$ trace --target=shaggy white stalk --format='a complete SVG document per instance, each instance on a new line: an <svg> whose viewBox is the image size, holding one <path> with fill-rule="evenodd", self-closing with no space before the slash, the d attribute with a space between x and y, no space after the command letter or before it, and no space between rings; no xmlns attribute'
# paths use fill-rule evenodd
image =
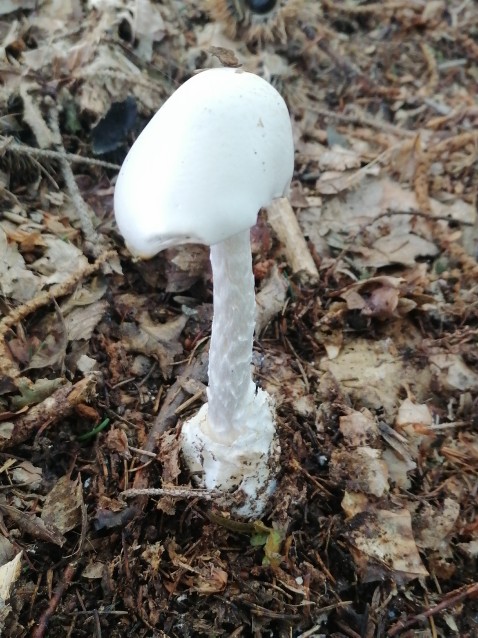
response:
<svg viewBox="0 0 478 638"><path fill-rule="evenodd" d="M255 386L251 376L252 349L255 320L255 300L250 241L250 231L246 230L210 247L214 290L214 312L209 357L209 376L208 401L197 414L182 426L182 451L190 470L201 476L201 483L209 489L231 490L238 489L243 492L244 502L235 512L240 515L252 517L259 514L275 485L273 466L278 452L272 400L267 393Z"/></svg>

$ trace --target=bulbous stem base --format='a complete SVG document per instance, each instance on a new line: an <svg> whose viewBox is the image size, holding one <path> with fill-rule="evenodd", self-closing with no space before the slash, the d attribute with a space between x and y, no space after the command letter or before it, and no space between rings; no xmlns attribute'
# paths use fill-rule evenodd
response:
<svg viewBox="0 0 478 638"><path fill-rule="evenodd" d="M227 492L235 491L234 500L237 504L231 509L235 515L246 518L259 518L276 486L275 478L278 471L280 450L274 420L274 411L271 397L260 388L246 411L248 422L248 429L233 442L221 443L209 435L210 430L208 404L203 405L198 413L182 425L181 442L183 456L197 483L209 489Z"/></svg>
<svg viewBox="0 0 478 638"><path fill-rule="evenodd" d="M232 511L239 516L251 518L260 516L269 496L274 490L278 464L279 446L276 434L274 409L271 397L265 392L256 388L251 375L251 366L255 313L255 300L249 229L210 248L214 287L214 314L209 355L209 376L208 401L194 417L183 424L181 435L182 452L189 469L199 478L198 482L208 488L226 491L238 490L238 506Z"/></svg>

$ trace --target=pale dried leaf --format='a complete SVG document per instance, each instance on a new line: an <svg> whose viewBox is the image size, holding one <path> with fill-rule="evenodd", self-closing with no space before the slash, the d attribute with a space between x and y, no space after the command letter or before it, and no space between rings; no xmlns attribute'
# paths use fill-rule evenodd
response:
<svg viewBox="0 0 478 638"><path fill-rule="evenodd" d="M386 464L381 457L381 451L370 447L361 447L351 450L340 449L333 451L330 462L330 476L333 481L345 486L348 491L361 492L379 497L381 497L389 491L388 474L388 469Z"/></svg>
<svg viewBox="0 0 478 638"><path fill-rule="evenodd" d="M152 41L150 42L159 41L164 38L166 30L165 23L161 14L160 7L149 0L135 0L133 12L134 12L134 21L133 25L134 33L141 39L146 37Z"/></svg>
<svg viewBox="0 0 478 638"><path fill-rule="evenodd" d="M345 416L341 416L339 422L339 428L347 444L353 447L358 447L373 443L379 435L377 424L371 412L365 408L360 411L351 410Z"/></svg>
<svg viewBox="0 0 478 638"><path fill-rule="evenodd" d="M392 263L401 264L407 266L414 266L417 257L434 257L439 253L439 249L433 242L413 233L396 233L392 235L380 237L373 242L373 251L367 256L366 251L360 251L362 254L362 261L364 265L379 267Z"/></svg>
<svg viewBox="0 0 478 638"><path fill-rule="evenodd" d="M154 573L157 573L159 569L161 561L161 558L164 553L165 549L163 544L158 541L158 542L148 545L141 555L141 558L148 563Z"/></svg>
<svg viewBox="0 0 478 638"><path fill-rule="evenodd" d="M90 306L103 298L107 290L107 285L106 278L102 276L97 276L92 279L88 286L84 286L79 288L63 302L62 302L60 307L63 314L65 317L74 307Z"/></svg>
<svg viewBox="0 0 478 638"><path fill-rule="evenodd" d="M400 488L405 490L409 490L412 484L409 472L410 472L417 468L414 462L412 466L409 462L401 456L396 454L394 450L387 448L389 449L384 450L382 454L383 458L387 465L391 483Z"/></svg>
<svg viewBox="0 0 478 638"><path fill-rule="evenodd" d="M478 559L478 538L468 542L462 543L458 543L457 546L462 551L471 559Z"/></svg>
<svg viewBox="0 0 478 638"><path fill-rule="evenodd" d="M97 580L102 579L105 571L105 564L99 561L93 561L87 565L81 574L82 577L93 580Z"/></svg>
<svg viewBox="0 0 478 638"><path fill-rule="evenodd" d="M426 426L431 426L433 422L433 417L427 404L419 404L407 398L400 404L395 422L396 427L403 427L410 424L420 424Z"/></svg>
<svg viewBox="0 0 478 638"><path fill-rule="evenodd" d="M361 164L361 158L356 152L350 149L347 149L339 145L333 145L331 149L326 150L320 155L319 162L319 168L323 171L344 171L353 168L359 168Z"/></svg>
<svg viewBox="0 0 478 638"><path fill-rule="evenodd" d="M28 484L33 489L37 488L40 484L42 479L42 469L33 465L30 461L23 461L12 470L12 479L14 483Z"/></svg>
<svg viewBox="0 0 478 638"><path fill-rule="evenodd" d="M68 343L66 331L63 319L57 311L54 315L48 315L42 325L49 330L48 332L32 355L28 363L28 369L40 369L48 367L54 367L63 363Z"/></svg>
<svg viewBox="0 0 478 638"><path fill-rule="evenodd" d="M28 89L32 86L24 82L20 86L20 93L23 103L23 118L32 131L40 148L48 148L54 144L54 136L44 119L38 104L28 91Z"/></svg>
<svg viewBox="0 0 478 638"><path fill-rule="evenodd" d="M409 473L416 469L416 464L415 459L417 455L417 449L412 450L407 438L398 433L384 422L380 422L380 433L389 446L382 453L383 458L387 465L391 482L404 489L409 489L411 483Z"/></svg>
<svg viewBox="0 0 478 638"><path fill-rule="evenodd" d="M443 550L443 544L455 529L456 524L460 513L460 504L450 498L445 498L442 507L438 507L426 501L423 502L419 514L415 515L414 522L415 537L418 546L423 549Z"/></svg>
<svg viewBox="0 0 478 638"><path fill-rule="evenodd" d="M90 339L97 325L101 320L108 307L108 302L104 300L93 303L88 306L80 307L73 309L64 319L65 324L69 341L80 340L84 339L86 340Z"/></svg>
<svg viewBox="0 0 478 638"><path fill-rule="evenodd" d="M427 576L428 573L422 562L413 537L410 513L405 509L394 511L376 509L371 506L366 514L362 513L350 520L348 524L348 531L346 539L350 545L353 558L364 582L369 582L386 578L392 578L398 585L402 585L416 578Z"/></svg>
<svg viewBox="0 0 478 638"><path fill-rule="evenodd" d="M32 264L32 268L44 276L43 280L45 284L54 284L63 282L71 276L84 268L88 265L88 260L79 249L72 244L56 237L48 236L44 238L48 247L43 257L37 260Z"/></svg>
<svg viewBox="0 0 478 638"><path fill-rule="evenodd" d="M21 564L22 552L20 551L12 560L0 567L0 601L3 603L7 601L10 597L12 587L20 575L21 571Z"/></svg>
<svg viewBox="0 0 478 638"><path fill-rule="evenodd" d="M5 231L0 227L0 290L4 296L20 302L25 302L31 299L38 293L41 288L41 281L36 275L26 268L26 264L15 243L9 243Z"/></svg>
<svg viewBox="0 0 478 638"><path fill-rule="evenodd" d="M90 373L98 368L98 362L94 359L88 356L89 355L82 354L77 362L77 369L84 374Z"/></svg>
<svg viewBox="0 0 478 638"><path fill-rule="evenodd" d="M291 358L285 354L272 354L272 352L260 362L261 387L272 395L277 405L289 404L298 415L305 417L309 417L316 414L316 402L308 387L306 385L302 376L294 371Z"/></svg>
<svg viewBox="0 0 478 638"><path fill-rule="evenodd" d="M405 188L399 183L388 178L374 178L366 177L351 190L341 197L324 198L320 206L314 204L308 209L301 209L300 221L304 234L310 238L318 254L324 255L331 254L330 248L343 248L345 244L347 249L355 253L354 261L358 265L373 267L381 267L393 263L412 265L419 256L432 256L437 254L437 248L434 243L427 218L404 214L409 211L417 211L419 206L414 192ZM475 223L476 211L468 204L459 200L448 203L431 200L431 215ZM322 176L321 188L327 187L329 193L332 184L338 190L347 185L343 183L348 178L341 172L339 176L327 175ZM363 239L366 228L366 241Z"/></svg>
<svg viewBox="0 0 478 638"><path fill-rule="evenodd" d="M437 375L439 382L445 390L462 390L460 391L475 390L478 388L478 374L465 364L461 356L453 353L440 353L429 356L429 359L433 373Z"/></svg>
<svg viewBox="0 0 478 638"><path fill-rule="evenodd" d="M194 589L201 594L206 595L223 592L226 587L228 582L228 573L224 569L211 565L207 569L203 569L203 573L194 579Z"/></svg>
<svg viewBox="0 0 478 638"><path fill-rule="evenodd" d="M394 417L400 401L401 384L407 383L413 388L416 395L423 398L427 396L431 375L430 367L416 368L406 362L396 349L400 343L400 335L396 334L396 342L394 346L390 338L376 341L359 338L355 338L352 343L344 344L338 356L332 360L323 357L320 362L320 369L324 372L330 372L340 385L342 392L351 396L356 404L373 409L382 409L391 421ZM415 329L411 324L408 328L400 327L407 335L407 342L410 347L414 342Z"/></svg>

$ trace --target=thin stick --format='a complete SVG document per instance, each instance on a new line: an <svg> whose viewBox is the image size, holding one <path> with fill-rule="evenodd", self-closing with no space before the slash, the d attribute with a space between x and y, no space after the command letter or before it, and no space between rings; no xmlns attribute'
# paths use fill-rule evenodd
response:
<svg viewBox="0 0 478 638"><path fill-rule="evenodd" d="M201 498L209 501L217 499L219 495L225 496L223 494L213 490L185 488L133 488L124 491L119 494L124 498L133 498L139 496L149 496L158 497L166 496L178 498Z"/></svg>
<svg viewBox="0 0 478 638"><path fill-rule="evenodd" d="M449 593L441 602L420 614L413 616L407 620L401 620L391 627L386 635L390 638L397 635L410 627L427 619L449 607L454 606L465 598L471 596L478 594L478 582L476 582L464 587Z"/></svg>
<svg viewBox="0 0 478 638"><path fill-rule="evenodd" d="M86 242L88 245L88 251L96 258L101 250L101 239L94 227L92 220L92 216L88 207L81 194L77 184L70 164L65 158L59 160L62 173L68 193L77 213L79 222ZM59 125L59 114L56 106L53 102L50 109L51 117L51 127L55 139L55 143L60 152L65 153L64 147Z"/></svg>
<svg viewBox="0 0 478 638"><path fill-rule="evenodd" d="M64 593L70 584L73 578L77 568L75 562L67 565L63 575L63 578L57 586L48 606L41 616L37 626L32 634L32 638L43 638L49 621L55 612Z"/></svg>
<svg viewBox="0 0 478 638"><path fill-rule="evenodd" d="M35 157L58 160L65 160L72 163L81 163L113 170L119 170L120 166L116 164L96 159L75 154L60 150L56 150L42 149L33 147L13 141L13 138L7 138L0 135L0 143L2 146L2 150L7 149L19 154Z"/></svg>

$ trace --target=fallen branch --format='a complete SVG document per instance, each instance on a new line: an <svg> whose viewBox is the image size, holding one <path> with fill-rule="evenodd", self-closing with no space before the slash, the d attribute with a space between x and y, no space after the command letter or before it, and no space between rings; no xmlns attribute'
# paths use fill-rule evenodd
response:
<svg viewBox="0 0 478 638"><path fill-rule="evenodd" d="M67 191L76 210L78 218L87 246L87 252L97 258L101 250L101 239L94 227L91 213L81 194L77 184L70 164L66 159L62 158L60 162L61 171L64 179ZM59 115L56 105L52 102L50 110L51 118L51 126L57 148L61 153L65 152L59 124Z"/></svg>
<svg viewBox="0 0 478 638"><path fill-rule="evenodd" d="M283 198L273 201L267 208L268 220L282 245L288 263L292 270L293 274L298 276L300 280L306 283L313 284L317 282L319 278L319 274L317 268L310 252L296 216L288 200Z"/></svg>
<svg viewBox="0 0 478 638"><path fill-rule="evenodd" d="M76 572L77 565L73 563L67 565L62 579L55 589L54 593L40 619L37 626L32 634L32 638L43 638L49 621L55 612L64 593L70 584Z"/></svg>
<svg viewBox="0 0 478 638"><path fill-rule="evenodd" d="M455 605L460 602L465 598L478 595L478 583L473 583L465 587L450 593L439 603L433 607L421 613L411 617L407 620L400 620L388 630L387 635L390 638L397 635L403 631L414 625L422 622L447 608Z"/></svg>
<svg viewBox="0 0 478 638"><path fill-rule="evenodd" d="M35 405L12 421L13 427L8 437L4 436L0 437L0 451L4 450L27 440L34 434L59 421L70 414L77 405L88 400L93 396L96 385L96 377L92 375L78 381L74 386L68 382L43 401ZM2 429L5 430L5 422Z"/></svg>
<svg viewBox="0 0 478 638"><path fill-rule="evenodd" d="M224 496L224 494L213 490L188 488L173 487L171 488L160 488L128 489L120 493L121 497L126 499L141 496L162 497L164 496L176 498L201 498L208 501L215 500L220 496Z"/></svg>
<svg viewBox="0 0 478 638"><path fill-rule="evenodd" d="M60 160L65 160L71 163L80 163L88 165L100 167L113 170L119 170L120 166L116 164L100 160L66 152L67 151L43 149L37 148L13 141L13 138L7 138L0 135L0 140L1 150L6 150L22 155L47 159Z"/></svg>

